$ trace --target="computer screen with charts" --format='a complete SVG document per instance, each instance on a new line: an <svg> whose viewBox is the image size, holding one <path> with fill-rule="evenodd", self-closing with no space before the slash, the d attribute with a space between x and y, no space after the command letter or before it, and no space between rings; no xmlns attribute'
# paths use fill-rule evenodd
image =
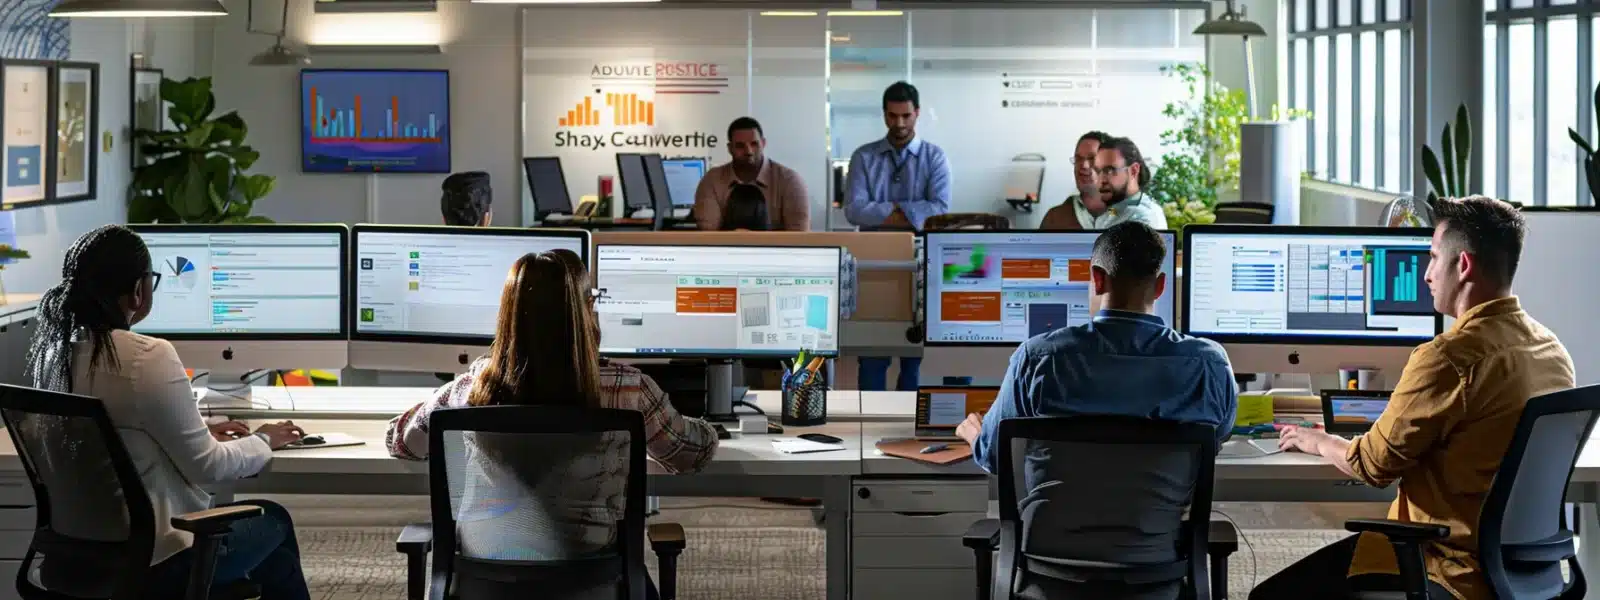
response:
<svg viewBox="0 0 1600 600"><path fill-rule="evenodd" d="M601 245L596 249L596 276L601 295L597 304L602 329L601 352L614 356L644 356L726 358L749 357L791 357L801 349L824 356L838 353L840 247L792 247Z"/></svg>
<svg viewBox="0 0 1600 600"><path fill-rule="evenodd" d="M409 338L415 341L445 340L489 340L494 334L502 292L510 268L525 254L565 248L586 258L588 241L586 232L571 230L429 227L355 226L355 288L353 329L357 339Z"/></svg>
<svg viewBox="0 0 1600 600"><path fill-rule="evenodd" d="M998 386L942 386L938 387L919 387L915 415L915 436L920 437L954 437L957 426L970 414L986 414L995 401L999 390Z"/></svg>
<svg viewBox="0 0 1600 600"><path fill-rule="evenodd" d="M347 336L345 313L348 228L342 225L131 225L150 249L152 271L159 275L150 314L131 328L136 332L170 340L188 368L241 373L258 369L311 367L334 368L345 367Z"/></svg>
<svg viewBox="0 0 1600 600"><path fill-rule="evenodd" d="M342 339L345 329L342 317L347 230L342 226L139 226L133 228L145 241L151 254L152 270L161 276L150 315L132 328L138 332L173 339L231 338L236 339Z"/></svg>
<svg viewBox="0 0 1600 600"><path fill-rule="evenodd" d="M1014 346L1034 336L1065 327L1083 324L1090 320L1090 262L1098 231L1072 232L928 232L924 239L926 346ZM1167 275L1167 289L1156 302L1156 312L1169 326L1173 326L1175 288L1172 232L1160 232L1169 250L1161 271Z"/></svg>
<svg viewBox="0 0 1600 600"><path fill-rule="evenodd" d="M700 181L704 176L707 169L705 158L673 158L662 161L667 184L674 207L689 207L694 205L695 197Z"/></svg>
<svg viewBox="0 0 1600 600"><path fill-rule="evenodd" d="M1248 345L1280 346L1279 355L1298 370L1234 366L1240 371L1325 372L1343 366L1395 367L1395 377L1409 348L1432 338L1441 330L1442 318L1435 310L1426 279L1432 230L1411 228L1204 225L1185 228L1185 273L1183 330L1227 345L1231 357L1238 358ZM1313 360L1310 349L1295 346L1344 346L1354 349L1335 359ZM1398 365L1392 359L1397 353L1368 352L1375 346L1401 349ZM1331 351L1321 347L1315 351L1324 355Z"/></svg>

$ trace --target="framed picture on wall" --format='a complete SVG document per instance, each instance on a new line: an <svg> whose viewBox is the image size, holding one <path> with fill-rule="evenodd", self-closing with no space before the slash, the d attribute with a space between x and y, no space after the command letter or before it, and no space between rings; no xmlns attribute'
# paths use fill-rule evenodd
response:
<svg viewBox="0 0 1600 600"><path fill-rule="evenodd" d="M98 104L99 66L95 63L62 62L57 64L55 83L56 96L55 139L54 163L52 168L54 199L61 202L92 199L96 197L98 153L96 147L99 135Z"/></svg>
<svg viewBox="0 0 1600 600"><path fill-rule="evenodd" d="M140 147L138 132L142 130L155 131L165 130L167 121L165 104L160 95L160 89L164 74L163 70L154 68L136 68L131 69L130 111L132 128L130 139L132 138L131 165L134 169L146 163L146 159Z"/></svg>
<svg viewBox="0 0 1600 600"><path fill-rule="evenodd" d="M0 61L0 85L4 88L0 114L0 162L0 209L9 209L48 202L53 197L49 188L49 162L53 160L55 107L53 81L53 63L47 61L6 59Z"/></svg>

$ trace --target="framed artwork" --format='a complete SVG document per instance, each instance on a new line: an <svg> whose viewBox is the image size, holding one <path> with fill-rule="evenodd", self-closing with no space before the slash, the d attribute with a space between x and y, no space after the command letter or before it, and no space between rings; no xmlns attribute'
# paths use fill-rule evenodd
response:
<svg viewBox="0 0 1600 600"><path fill-rule="evenodd" d="M164 75L163 69L136 67L131 70L131 102L130 111L132 127L129 138L134 142L130 153L133 169L143 165L147 160L143 155L138 138L138 130L153 130L157 131L166 129L166 106L160 95L160 88Z"/></svg>
<svg viewBox="0 0 1600 600"><path fill-rule="evenodd" d="M56 116L54 162L52 167L54 200L63 202L92 199L96 197L98 152L96 146L99 138L98 105L99 67L94 63L61 62L56 65L55 90Z"/></svg>
<svg viewBox="0 0 1600 600"><path fill-rule="evenodd" d="M0 112L0 209L9 209L47 202L52 199L49 173L54 156L55 99L53 62L33 60L0 59L0 87L4 88Z"/></svg>

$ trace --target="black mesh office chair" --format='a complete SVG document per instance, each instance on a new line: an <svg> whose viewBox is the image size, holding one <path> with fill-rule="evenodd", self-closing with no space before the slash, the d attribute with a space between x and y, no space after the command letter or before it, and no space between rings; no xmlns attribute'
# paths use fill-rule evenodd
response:
<svg viewBox="0 0 1600 600"><path fill-rule="evenodd" d="M155 513L133 461L101 402L95 398L0 384L0 415L35 492L36 530L19 569L16 584L17 594L26 600L62 600L73 599L134 600L146 597L154 542ZM259 506L233 506L172 517L172 526L195 535L190 576L185 596L189 600L240 600L259 596L259 588L247 581L211 585L219 545L233 522L263 513ZM105 531L122 531L120 539L103 540Z"/></svg>
<svg viewBox="0 0 1600 600"><path fill-rule="evenodd" d="M1214 207L1215 223L1222 224L1271 224L1274 216L1274 205L1266 203L1252 202L1230 202L1226 203L1219 203Z"/></svg>
<svg viewBox="0 0 1600 600"><path fill-rule="evenodd" d="M397 540L397 549L408 556L408 597L463 600L526 598L533 589L541 599L643 600L647 575L643 549L647 534L645 522L646 465L643 417L639 411L551 406L489 406L438 410L431 416L429 436L432 525L409 525ZM677 557L684 547L682 527L671 523L651 525L648 536L659 561L661 599L675 598ZM429 551L433 551L432 574L424 578L423 564Z"/></svg>
<svg viewBox="0 0 1600 600"><path fill-rule="evenodd" d="M1118 416L1080 416L1006 419L1000 423L998 445L1000 519L979 521L968 531L964 543L975 550L979 600L1097 597L1210 599L1211 595L1206 560L1217 431L1212 426Z"/></svg>
<svg viewBox="0 0 1600 600"><path fill-rule="evenodd" d="M1600 414L1600 385L1589 385L1532 398L1525 407L1479 515L1479 558L1484 577L1498 598L1508 600L1578 599L1586 596L1586 580L1576 556L1575 536L1565 520L1564 500L1571 474ZM1373 519L1348 521L1345 528L1354 532L1370 532L1386 536L1395 550L1404 585L1403 596L1393 592L1361 592L1360 599L1401 598L1408 600L1449 600L1429 597L1422 545L1449 536L1448 526ZM1571 572L1571 582L1564 581L1560 568L1564 562Z"/></svg>

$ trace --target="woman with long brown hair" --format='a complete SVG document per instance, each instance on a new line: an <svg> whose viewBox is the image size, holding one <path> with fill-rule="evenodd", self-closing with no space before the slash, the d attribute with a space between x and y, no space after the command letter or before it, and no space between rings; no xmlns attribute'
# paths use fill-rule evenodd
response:
<svg viewBox="0 0 1600 600"><path fill-rule="evenodd" d="M438 408L519 404L539 404L639 410L644 414L647 455L670 473L699 471L711 458L717 445L716 432L706 421L680 416L654 381L630 366L606 362L599 357L599 327L593 304L598 297L582 259L570 250L554 250L522 256L509 271L502 295L495 338L487 355L476 360L467 371L440 388L433 399L416 406L390 421L386 442L392 456L420 461L427 458L429 414ZM553 540L524 541L520 547L495 549L500 556L527 559L574 554L609 541L609 523L578 517L555 516L565 526ZM600 462L577 467L608 471L604 456ZM596 494L621 494L621 487L604 486Z"/></svg>

